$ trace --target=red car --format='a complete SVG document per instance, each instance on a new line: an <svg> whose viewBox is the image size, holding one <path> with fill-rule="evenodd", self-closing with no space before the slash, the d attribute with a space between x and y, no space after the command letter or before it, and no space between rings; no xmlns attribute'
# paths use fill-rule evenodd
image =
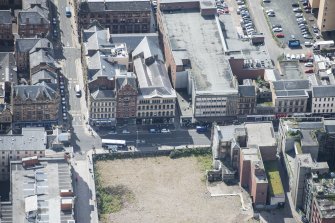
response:
<svg viewBox="0 0 335 223"><path fill-rule="evenodd" d="M278 38L284 38L285 35L282 33L277 33L274 35Z"/></svg>
<svg viewBox="0 0 335 223"><path fill-rule="evenodd" d="M305 73L313 73L315 71L312 69L307 69L309 70L305 70Z"/></svg>

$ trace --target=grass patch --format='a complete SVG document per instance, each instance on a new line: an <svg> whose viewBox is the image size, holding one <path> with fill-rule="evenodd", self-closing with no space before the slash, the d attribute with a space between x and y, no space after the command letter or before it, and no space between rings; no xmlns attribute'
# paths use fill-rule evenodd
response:
<svg viewBox="0 0 335 223"><path fill-rule="evenodd" d="M100 219L103 222L108 222L108 218L109 214L121 211L123 207L127 204L132 202L135 200L135 196L133 192L123 185L119 185L113 186L103 187L102 184L100 177L98 173L95 174L96 184L96 192L98 211Z"/></svg>
<svg viewBox="0 0 335 223"><path fill-rule="evenodd" d="M266 172L270 186L270 194L273 195L279 195L284 193L284 191L281 179L278 168L277 161L265 161L264 164Z"/></svg>
<svg viewBox="0 0 335 223"><path fill-rule="evenodd" d="M212 155L210 154L206 154L208 155L198 156L196 157L201 171L204 172L207 170L208 170L212 169Z"/></svg>

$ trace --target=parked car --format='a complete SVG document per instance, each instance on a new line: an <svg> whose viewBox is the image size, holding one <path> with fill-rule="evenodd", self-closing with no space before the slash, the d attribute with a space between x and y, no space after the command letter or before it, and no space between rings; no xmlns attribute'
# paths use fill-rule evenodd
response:
<svg viewBox="0 0 335 223"><path fill-rule="evenodd" d="M162 128L161 133L170 133L170 130L168 129L163 129Z"/></svg>
<svg viewBox="0 0 335 223"><path fill-rule="evenodd" d="M303 65L306 67L313 67L313 63L312 62L308 62Z"/></svg>
<svg viewBox="0 0 335 223"><path fill-rule="evenodd" d="M294 15L298 18L302 18L303 16L303 14L301 13L297 13Z"/></svg>
<svg viewBox="0 0 335 223"><path fill-rule="evenodd" d="M290 54L286 54L286 58L287 60L291 60L291 55Z"/></svg>
<svg viewBox="0 0 335 223"><path fill-rule="evenodd" d="M302 10L299 8L295 8L294 7L293 12L299 13L302 13Z"/></svg>
<svg viewBox="0 0 335 223"><path fill-rule="evenodd" d="M266 14L270 17L275 17L276 16L275 13L268 13Z"/></svg>
<svg viewBox="0 0 335 223"><path fill-rule="evenodd" d="M309 34L305 34L302 36L306 39L313 39L313 37Z"/></svg>
<svg viewBox="0 0 335 223"><path fill-rule="evenodd" d="M284 38L286 36L282 33L277 33L274 35L278 38Z"/></svg>
<svg viewBox="0 0 335 223"><path fill-rule="evenodd" d="M276 25L272 25L272 28L281 28L283 27L279 24L274 24Z"/></svg>
<svg viewBox="0 0 335 223"><path fill-rule="evenodd" d="M273 28L272 31L275 32L282 32L284 30L281 28Z"/></svg>
<svg viewBox="0 0 335 223"><path fill-rule="evenodd" d="M314 45L310 42L306 41L304 44L305 47L310 47Z"/></svg>
<svg viewBox="0 0 335 223"><path fill-rule="evenodd" d="M299 7L299 3L294 3L293 2L292 7L296 8Z"/></svg>
<svg viewBox="0 0 335 223"><path fill-rule="evenodd" d="M263 0L263 3L270 3L272 1L268 0Z"/></svg>
<svg viewBox="0 0 335 223"><path fill-rule="evenodd" d="M123 129L122 134L128 134L131 133L127 130L124 130Z"/></svg>
<svg viewBox="0 0 335 223"><path fill-rule="evenodd" d="M315 71L312 69L307 69L309 70L305 70L305 73L313 73Z"/></svg>
<svg viewBox="0 0 335 223"><path fill-rule="evenodd" d="M54 18L53 17L52 22L55 26L57 23L57 22L56 18Z"/></svg>

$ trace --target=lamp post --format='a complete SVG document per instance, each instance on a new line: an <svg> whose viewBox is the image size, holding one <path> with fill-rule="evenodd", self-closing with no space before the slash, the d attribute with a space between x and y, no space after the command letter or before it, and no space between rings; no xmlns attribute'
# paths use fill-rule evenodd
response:
<svg viewBox="0 0 335 223"><path fill-rule="evenodd" d="M136 130L136 150L138 150L138 130Z"/></svg>

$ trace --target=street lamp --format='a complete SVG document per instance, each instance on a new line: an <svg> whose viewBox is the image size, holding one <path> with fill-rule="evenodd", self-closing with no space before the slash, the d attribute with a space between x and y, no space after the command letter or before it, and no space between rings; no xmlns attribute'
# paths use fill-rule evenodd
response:
<svg viewBox="0 0 335 223"><path fill-rule="evenodd" d="M138 151L138 130L136 130L136 148Z"/></svg>

